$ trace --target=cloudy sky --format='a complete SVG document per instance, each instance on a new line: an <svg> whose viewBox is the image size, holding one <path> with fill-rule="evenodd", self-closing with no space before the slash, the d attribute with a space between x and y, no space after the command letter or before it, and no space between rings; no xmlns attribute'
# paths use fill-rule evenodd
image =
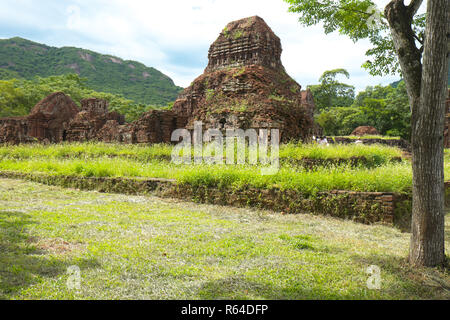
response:
<svg viewBox="0 0 450 320"><path fill-rule="evenodd" d="M228 22L250 16L258 15L263 18L281 39L283 48L282 60L287 72L304 87L317 83L323 71L338 68L345 68L351 73L351 79L346 81L362 91L367 85L388 84L399 79L395 76L379 77L371 77L361 66L366 59L365 52L370 46L368 42L355 43L343 36L337 34L325 35L319 26L305 28L298 23L296 15L288 12L288 4L281 0L174 0L166 1L146 0L57 0L0 0L0 38L8 38L18 36L53 46L73 46L88 49L105 54L111 54L128 60L136 60L158 69L171 77L178 86L187 87L192 80L202 73L207 64L208 48ZM378 0L379 7L383 8L389 1Z"/></svg>

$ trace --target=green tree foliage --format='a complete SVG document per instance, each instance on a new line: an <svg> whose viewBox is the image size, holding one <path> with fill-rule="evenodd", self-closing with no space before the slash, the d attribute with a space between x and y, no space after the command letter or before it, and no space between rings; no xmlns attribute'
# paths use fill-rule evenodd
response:
<svg viewBox="0 0 450 320"><path fill-rule="evenodd" d="M110 111L116 111L126 116L126 121L133 121L140 117L143 113L151 109L161 108L161 107L138 104L131 100L127 99L120 95L94 91L86 86L87 80L82 78L75 74L69 74L60 76L53 76L46 78L37 77L32 80L15 79L7 80L0 80L0 117L21 116L28 115L34 105L51 93L60 91L70 96L79 106L82 99L93 97L104 99L108 101L110 105Z"/></svg>
<svg viewBox="0 0 450 320"><path fill-rule="evenodd" d="M368 39L374 47L365 54L373 59L368 61L363 65L373 74L397 73L400 69L405 80L407 94L412 113L412 138L413 196L410 251L409 260L413 266L426 266L433 267L445 265L445 215L443 133L444 129L444 103L447 92L445 82L445 73L449 69L448 52L448 27L450 4L449 0L431 0L427 2L427 16L417 14L424 0L390 0L384 9L385 20L380 12L374 10L374 2L370 0L284 0L292 5L289 10L300 13L300 23L307 25L323 24L326 33L338 31L354 40ZM380 108L379 102L366 100L369 106L375 104ZM375 26L373 21L380 21Z"/></svg>
<svg viewBox="0 0 450 320"><path fill-rule="evenodd" d="M86 79L86 84L93 90L121 95L139 103L163 106L176 99L182 88L176 86L170 78L154 68L150 68L136 61L126 61L119 58L107 55L103 55L87 50L72 47L56 48L18 38L0 40L0 79L21 78L31 80L37 76L46 77L76 73Z"/></svg>
<svg viewBox="0 0 450 320"><path fill-rule="evenodd" d="M325 71L319 80L320 84L309 86L314 97L316 106L316 111L321 111L335 107L342 107L351 105L353 103L355 96L355 89L353 86L339 82L336 78L339 75L344 75L348 79L350 76L347 70L343 69L335 69L333 70Z"/></svg>
<svg viewBox="0 0 450 320"><path fill-rule="evenodd" d="M283 0L290 4L289 12L299 13L299 20L303 25L310 26L322 23L325 33L328 34L336 31L343 35L347 36L355 42L367 38L374 47L365 52L369 59L363 65L372 75L395 74L400 73L400 68L397 56L392 39L389 32L389 26L383 17L383 13L380 12L381 19L372 20L377 23L375 27L371 27L368 23L369 18L374 17L375 2L371 0L319 0ZM422 43L425 26L425 15L419 15L414 18L413 27L417 40Z"/></svg>
<svg viewBox="0 0 450 320"><path fill-rule="evenodd" d="M333 135L344 136L350 134L356 127L369 125L375 127L382 134L388 136L399 136L409 140L411 136L411 114L405 85L402 81L397 88L390 86L383 86L367 87L365 91L360 92L351 106L331 108L318 115L316 119L317 123L323 127L325 135Z"/></svg>
<svg viewBox="0 0 450 320"><path fill-rule="evenodd" d="M374 14L377 7L374 1L368 0L284 0L286 3L290 4L289 11L295 13L299 14L299 21L304 25L311 26L322 23L326 34L337 32L347 36L355 42L364 39L368 39L373 47L369 49L366 53L368 60L361 65L372 75L379 76L390 74L401 74L398 58L390 32L388 24L382 11L378 11L379 16ZM423 49L426 14L415 15L412 22L412 31L417 42ZM372 28L367 22L375 17L375 24ZM448 84L450 87L450 66L448 72Z"/></svg>

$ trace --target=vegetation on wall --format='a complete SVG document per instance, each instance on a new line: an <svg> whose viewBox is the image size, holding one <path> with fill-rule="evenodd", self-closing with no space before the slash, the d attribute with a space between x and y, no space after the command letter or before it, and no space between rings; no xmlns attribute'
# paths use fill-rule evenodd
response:
<svg viewBox="0 0 450 320"><path fill-rule="evenodd" d="M135 177L175 179L179 182L194 186L201 186L227 188L240 188L246 186L265 189L278 188L285 190L296 190L307 196L312 196L321 191L340 190L408 193L412 184L410 163L404 162L395 164L384 161L379 166L368 168L364 166L353 167L344 165L318 167L314 170L283 164L275 175L261 175L262 165L204 165L187 164L179 165L153 158L153 156L168 153L169 149L164 145L150 147L146 146L131 146L96 144L87 143L64 146L50 146L46 147L30 145L12 147L10 152L1 148L0 171L9 171L31 173L40 173L56 175L91 177ZM298 146L290 145L282 148L283 156L293 157L313 157L326 158L332 154L339 155L337 147L329 150L320 146ZM373 151L378 148L379 157L391 158L393 149L381 146L367 147ZM357 155L364 155L365 146L347 148L348 152Z"/></svg>

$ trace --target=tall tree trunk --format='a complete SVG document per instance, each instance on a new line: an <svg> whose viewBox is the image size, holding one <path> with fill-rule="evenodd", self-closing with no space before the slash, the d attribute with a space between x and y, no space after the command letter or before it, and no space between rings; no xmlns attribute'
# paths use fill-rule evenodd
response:
<svg viewBox="0 0 450 320"><path fill-rule="evenodd" d="M412 0L410 6L405 6L403 0L393 0L386 6L385 14L390 26L392 36L398 56L406 86L412 111L412 141L413 163L413 202L410 255L410 263L417 266L435 266L443 264L445 260L444 239L444 191L443 158L444 107L446 90L448 63L447 54L447 41L449 0L428 0L426 32L423 59L423 67L421 62L422 54L416 45L413 31L411 26L413 18L421 4L422 0Z"/></svg>
<svg viewBox="0 0 450 320"><path fill-rule="evenodd" d="M417 266L433 266L442 265L445 261L445 251L444 246L445 242L444 175L444 144L443 138L445 114L445 102L447 94L448 53L447 46L447 36L449 21L448 16L450 0L428 0L427 11L427 21L426 25L420 102L416 111L412 128L413 174L413 202L412 233L410 249L410 263Z"/></svg>

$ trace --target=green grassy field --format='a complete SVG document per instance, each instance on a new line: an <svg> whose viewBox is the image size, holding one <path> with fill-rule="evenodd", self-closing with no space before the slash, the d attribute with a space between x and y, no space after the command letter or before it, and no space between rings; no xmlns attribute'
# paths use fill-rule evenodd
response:
<svg viewBox="0 0 450 320"><path fill-rule="evenodd" d="M21 159L38 158L55 159L112 157L131 158L140 161L148 161L156 158L160 160L161 157L171 157L173 146L165 144L142 145L111 144L92 142L87 143L68 143L44 145L40 144L34 144L11 146L0 146L0 159ZM365 157L369 160L374 159L380 164L384 164L393 158L401 157L402 153L399 149L391 147L379 145L331 145L327 147L314 144L288 143L280 146L280 158L301 159L305 158L316 159L334 159L336 158L347 159L354 157Z"/></svg>
<svg viewBox="0 0 450 320"><path fill-rule="evenodd" d="M211 206L147 197L104 194L66 189L13 180L0 180L0 299L450 299L450 270L410 268L405 260L408 253L409 234L384 226L369 226L330 218L307 215L282 215L272 212ZM381 290L367 289L367 268L372 265L381 267ZM66 270L71 266L78 266L81 271L81 290L70 290L66 284L69 277ZM446 248L450 247L450 216L446 218Z"/></svg>
<svg viewBox="0 0 450 320"><path fill-rule="evenodd" d="M384 165L373 169L342 166L320 167L314 170L310 170L296 167L282 167L275 175L261 175L261 167L242 165L238 166L216 165L177 165L172 163L155 161L149 162L142 162L134 160L101 158L99 159L75 159L61 160L35 159L18 160L16 159L0 161L0 170L57 175L93 177L135 177L176 179L179 183L186 183L194 185L202 185L214 187L237 187L248 186L260 188L270 188L293 189L309 194L321 191L342 190L407 193L410 189L412 178L410 165L406 163Z"/></svg>
<svg viewBox="0 0 450 320"><path fill-rule="evenodd" d="M284 163L277 174L268 176L261 175L261 167L248 165L177 165L154 157L171 155L172 147L167 145L145 146L130 146L89 143L87 144L70 144L43 146L33 145L0 148L0 170L7 171L36 172L57 175L72 175L90 177L136 177L176 179L180 183L221 187L237 187L248 186L260 188L271 188L292 189L300 191L307 195L315 194L316 192L332 190L373 191L407 193L411 187L412 176L409 162L390 163L390 160L402 154L398 149L376 145L372 146L350 145L325 147L316 145L286 144L281 147L280 158L291 159L333 159L359 157L369 159L370 165L365 164L354 168L348 165L320 166L312 170Z"/></svg>

